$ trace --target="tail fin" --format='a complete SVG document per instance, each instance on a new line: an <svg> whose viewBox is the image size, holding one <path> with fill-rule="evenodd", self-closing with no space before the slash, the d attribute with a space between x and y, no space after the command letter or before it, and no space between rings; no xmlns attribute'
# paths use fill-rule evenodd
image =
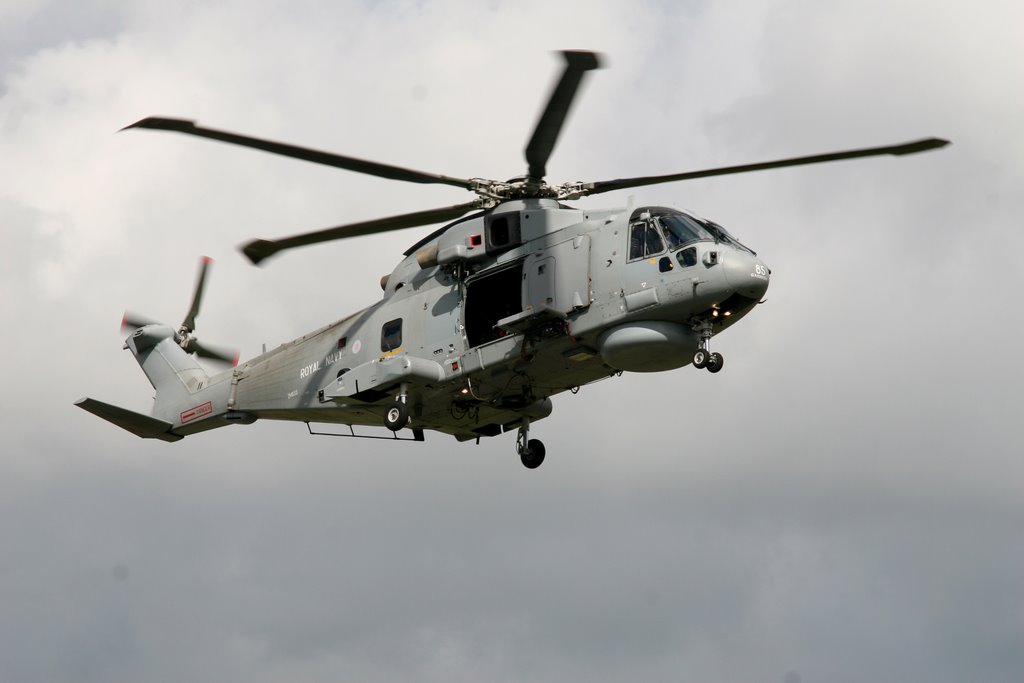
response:
<svg viewBox="0 0 1024 683"><path fill-rule="evenodd" d="M140 437L172 441L180 440L184 435L173 431L182 429L185 422L196 421L196 425L189 425L192 432L199 423L199 418L212 415L214 400L221 404L227 396L215 396L205 391L208 401L196 407L197 394L210 385L210 378L189 353L181 348L178 335L171 327L155 324L147 324L137 330L126 340L125 348L130 349L156 391L153 415L149 416L89 398L83 398L76 402L79 407ZM223 423L208 424L204 421L201 429L210 429Z"/></svg>
<svg viewBox="0 0 1024 683"><path fill-rule="evenodd" d="M176 422L183 405L189 405L191 396L209 384L209 377L195 359L178 345L175 332L171 327L160 325L148 325L137 330L126 342L126 346L133 354L156 391L153 417L172 424Z"/></svg>
<svg viewBox="0 0 1024 683"><path fill-rule="evenodd" d="M88 398L81 399L76 405L143 438L157 438L170 441L182 438L183 434L217 427L227 423L230 418L217 422L207 419L213 415L215 401L222 414L228 402L226 384L223 391L203 391L210 383L210 377L190 354L237 363L238 353L200 344L193 334L211 258L203 256L190 309L178 330L126 313L121 328L135 328L123 347L131 351L156 391L154 408L151 417ZM205 402L197 403L200 391L204 394Z"/></svg>

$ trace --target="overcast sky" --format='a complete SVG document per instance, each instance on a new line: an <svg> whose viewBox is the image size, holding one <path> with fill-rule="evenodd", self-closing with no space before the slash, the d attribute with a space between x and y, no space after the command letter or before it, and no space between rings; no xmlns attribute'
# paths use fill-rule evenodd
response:
<svg viewBox="0 0 1024 683"><path fill-rule="evenodd" d="M0 682L516 681L1019 682L1024 676L1024 470L1021 279L1024 274L1024 64L1021 3L776 0L761 2L414 2L4 0L0 8L0 272L5 372L0 405ZM548 445L544 467L527 472L514 452L514 434L467 445L433 433L423 445L310 437L302 424L264 422L198 435L175 444L143 441L72 406L85 395L147 413L152 391L118 334L125 308L176 324L185 313L200 255L214 257L198 336L254 355L376 301L380 278L429 227L291 252L255 269L235 249L243 241L468 201L460 189L386 181L169 133L116 130L147 115L162 115L443 174L504 179L524 171L523 148L561 64L553 49L601 50L609 66L589 78L548 167L550 181L597 180L689 170L940 136L955 144L941 151L634 189L638 204L673 204L715 219L755 249L774 270L766 304L714 341L727 365L717 376L691 369L613 379L555 399L555 412L532 431ZM625 205L626 192L579 201L582 208Z"/></svg>

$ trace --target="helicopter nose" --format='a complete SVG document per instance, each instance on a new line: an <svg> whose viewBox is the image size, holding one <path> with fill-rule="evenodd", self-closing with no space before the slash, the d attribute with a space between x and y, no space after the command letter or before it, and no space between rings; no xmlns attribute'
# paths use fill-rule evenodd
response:
<svg viewBox="0 0 1024 683"><path fill-rule="evenodd" d="M736 292L755 301L762 300L767 290L769 284L771 271L759 258L747 252L737 251L728 254L724 260L724 273L727 282Z"/></svg>

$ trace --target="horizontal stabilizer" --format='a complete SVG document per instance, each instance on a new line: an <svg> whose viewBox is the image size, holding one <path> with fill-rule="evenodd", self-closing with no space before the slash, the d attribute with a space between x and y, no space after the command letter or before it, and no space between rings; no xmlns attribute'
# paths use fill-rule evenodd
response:
<svg viewBox="0 0 1024 683"><path fill-rule="evenodd" d="M156 418L138 413L89 398L83 398L74 403L79 407L142 438L153 438L171 442L181 440L182 436L170 432L172 424Z"/></svg>

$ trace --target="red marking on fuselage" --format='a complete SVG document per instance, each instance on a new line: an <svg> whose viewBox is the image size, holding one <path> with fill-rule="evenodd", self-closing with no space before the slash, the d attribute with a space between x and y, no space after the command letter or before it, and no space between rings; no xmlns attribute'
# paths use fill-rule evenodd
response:
<svg viewBox="0 0 1024 683"><path fill-rule="evenodd" d="M181 423L184 424L209 415L213 412L212 406L212 402L209 401L205 403L185 411L180 414Z"/></svg>

